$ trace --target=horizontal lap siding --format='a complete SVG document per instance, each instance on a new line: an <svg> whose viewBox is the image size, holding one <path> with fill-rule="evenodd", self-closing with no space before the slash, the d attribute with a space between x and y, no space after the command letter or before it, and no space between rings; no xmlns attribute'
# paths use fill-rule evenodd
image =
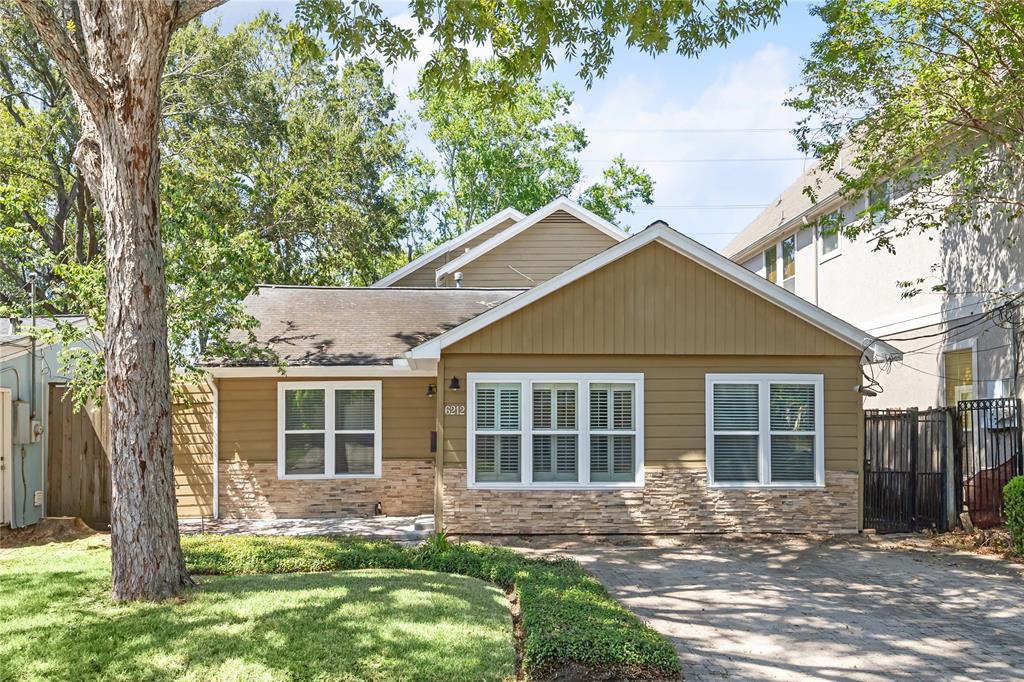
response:
<svg viewBox="0 0 1024 682"><path fill-rule="evenodd" d="M859 350L664 245L652 243L558 290L449 347L450 353L540 353L583 354L752 355L859 356ZM466 285L479 285L467 276Z"/></svg>
<svg viewBox="0 0 1024 682"><path fill-rule="evenodd" d="M178 515L182 518L213 516L213 411L212 395L207 385L191 386L179 386L172 405L172 447L174 476Z"/></svg>
<svg viewBox="0 0 1024 682"><path fill-rule="evenodd" d="M245 460L253 462L277 462L277 381L303 381L303 379L252 378L248 379L221 379L218 383L220 398L220 456L222 460ZM433 458L429 448L430 432L435 428L435 402L425 395L430 378L389 378L382 379L382 404L383 420L382 443L384 460L417 459ZM310 378L309 381L345 381L337 378Z"/></svg>
<svg viewBox="0 0 1024 682"><path fill-rule="evenodd" d="M516 221L512 219L507 219L496 226L472 239L461 247L455 252L444 252L426 262L422 266L390 285L394 287L435 287L435 271L451 260L463 254L466 248L473 248L502 231L513 225Z"/></svg>
<svg viewBox="0 0 1024 682"><path fill-rule="evenodd" d="M705 467L705 390L704 377L706 373L819 373L825 376L825 449L826 469L840 471L859 471L862 416L860 396L852 389L861 379L856 356L785 357L717 356L666 356L490 355L453 354L445 356L445 375L458 376L464 381L468 372L642 372L645 377L645 460L647 464L699 468ZM446 465L464 466L466 449L466 417L447 416L444 425ZM457 392L445 391L445 404L465 404L467 394L465 390Z"/></svg>
<svg viewBox="0 0 1024 682"><path fill-rule="evenodd" d="M563 211L558 211L508 241L481 255L461 268L464 287L519 287L540 284L617 243L613 238ZM531 279L522 277L517 270ZM452 284L450 275L447 283Z"/></svg>

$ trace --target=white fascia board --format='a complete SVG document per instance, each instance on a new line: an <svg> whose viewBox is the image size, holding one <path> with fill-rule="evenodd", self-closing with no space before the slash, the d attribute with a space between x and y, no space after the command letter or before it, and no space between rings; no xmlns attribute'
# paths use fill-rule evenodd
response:
<svg viewBox="0 0 1024 682"><path fill-rule="evenodd" d="M415 369L412 363L401 359L400 364L385 366L357 366L353 365L315 366L285 366L282 373L277 367L264 366L256 367L208 367L204 369L211 376L216 378L317 377L385 377L392 376L415 377L421 376L427 377L436 375L436 366L432 369L429 363L417 362Z"/></svg>
<svg viewBox="0 0 1024 682"><path fill-rule="evenodd" d="M680 233L663 223L656 224L541 284L513 298L459 326L407 352L406 357L410 359L438 359L442 349L529 305L535 301L587 275L652 242L657 241L696 261L720 275L800 317L813 325L863 351L862 360L877 362L901 359L901 351L751 272L745 268Z"/></svg>
<svg viewBox="0 0 1024 682"><path fill-rule="evenodd" d="M388 275L370 285L374 288L383 288L391 285L406 275L418 269L431 260L466 243L481 234L491 229L502 222L511 219L518 222L526 216L512 207L508 207L484 221L474 226L465 232L439 245L425 253Z"/></svg>
<svg viewBox="0 0 1024 682"><path fill-rule="evenodd" d="M506 242L558 211L564 211L602 232L619 242L626 240L629 235L613 224L565 197L559 197L488 240L436 270L435 281L439 281L445 276L457 271L466 264Z"/></svg>

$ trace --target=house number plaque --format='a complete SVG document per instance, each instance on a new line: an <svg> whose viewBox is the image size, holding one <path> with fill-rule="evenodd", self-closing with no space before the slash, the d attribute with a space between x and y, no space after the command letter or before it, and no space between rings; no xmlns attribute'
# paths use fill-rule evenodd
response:
<svg viewBox="0 0 1024 682"><path fill-rule="evenodd" d="M466 412L466 405L462 404L452 404L446 403L444 406L444 414L447 416L465 416Z"/></svg>

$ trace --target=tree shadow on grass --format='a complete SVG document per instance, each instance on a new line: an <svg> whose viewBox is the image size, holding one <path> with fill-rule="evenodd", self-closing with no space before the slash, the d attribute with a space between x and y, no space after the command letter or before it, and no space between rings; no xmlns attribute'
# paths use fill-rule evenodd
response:
<svg viewBox="0 0 1024 682"><path fill-rule="evenodd" d="M45 594L49 602L47 619L29 618L0 627L8 646L0 645L0 679L112 680L307 679L344 680L471 680L506 679L514 674L514 654L508 605L500 591L476 579L422 572L368 570L336 573L250 576L207 578L180 603L116 605L95 597L96 583L77 579L73 573L61 572L19 578L18 589Z"/></svg>

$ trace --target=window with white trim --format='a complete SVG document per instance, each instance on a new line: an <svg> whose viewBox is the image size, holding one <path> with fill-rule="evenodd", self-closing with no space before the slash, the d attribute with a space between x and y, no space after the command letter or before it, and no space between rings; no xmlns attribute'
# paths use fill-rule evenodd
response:
<svg viewBox="0 0 1024 682"><path fill-rule="evenodd" d="M819 486L824 484L824 404L822 375L798 375L708 374L706 378L706 426L708 481L713 486L771 486L786 487Z"/></svg>
<svg viewBox="0 0 1024 682"><path fill-rule="evenodd" d="M536 487L540 488L617 487L642 484L643 468L642 410L643 374L508 374L470 373L467 378L469 407L467 440L469 481L471 487Z"/></svg>
<svg viewBox="0 0 1024 682"><path fill-rule="evenodd" d="M379 477L381 469L381 381L340 381L336 382L278 382L278 474L281 479L302 479L364 477Z"/></svg>

